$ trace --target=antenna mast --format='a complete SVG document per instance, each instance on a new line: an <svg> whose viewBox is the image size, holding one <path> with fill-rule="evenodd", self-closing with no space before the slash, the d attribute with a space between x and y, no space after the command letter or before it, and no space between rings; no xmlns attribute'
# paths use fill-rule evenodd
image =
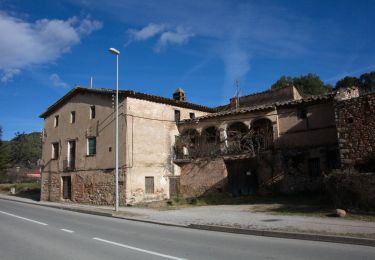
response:
<svg viewBox="0 0 375 260"><path fill-rule="evenodd" d="M235 80L235 84L236 90L235 94L236 102L236 109L239 109L239 104L240 88L240 84L239 80Z"/></svg>

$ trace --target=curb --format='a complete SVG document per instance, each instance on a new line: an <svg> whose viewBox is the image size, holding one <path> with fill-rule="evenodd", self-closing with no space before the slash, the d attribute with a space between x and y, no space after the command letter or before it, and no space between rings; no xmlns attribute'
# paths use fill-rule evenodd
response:
<svg viewBox="0 0 375 260"><path fill-rule="evenodd" d="M308 233L301 233L281 231L262 230L256 229L249 229L233 228L229 227L208 225L191 224L187 226L192 229L196 229L220 232L232 233L249 235L280 238L290 239L307 240L311 241L328 242L336 243L349 244L368 246L375 247L375 239L370 239L351 237L337 236L327 235L323 235Z"/></svg>
<svg viewBox="0 0 375 260"><path fill-rule="evenodd" d="M375 239L371 239L339 236L314 234L310 233L302 233L281 231L277 231L253 229L246 229L230 227L210 225L206 225L194 224L184 225L167 222L163 222L122 216L121 214L110 212L103 212L91 210L65 207L62 206L42 204L14 199L0 196L0 199L27 204L52 208L87 214L114 218L137 222L167 226L200 230L229 233L249 235L269 237L304 240L335 243L359 245L375 247Z"/></svg>

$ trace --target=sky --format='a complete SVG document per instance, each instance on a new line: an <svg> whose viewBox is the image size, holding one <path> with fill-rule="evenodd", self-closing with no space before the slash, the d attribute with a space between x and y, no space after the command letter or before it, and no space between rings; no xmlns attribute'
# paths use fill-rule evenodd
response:
<svg viewBox="0 0 375 260"><path fill-rule="evenodd" d="M120 51L119 73L120 89L129 89L170 98L177 87L182 87L185 91L189 102L210 106L224 105L235 93L235 80L239 82L242 95L267 90L281 75L296 76L312 73L318 74L325 83L334 84L338 80L348 75L358 76L365 72L375 70L375 0L340 1L298 0L269 1L213 0L186 1L176 0L108 0L104 1L94 0L0 0L0 125L3 129L3 140L10 140L18 132L42 131L44 121L38 116L62 96L77 85L88 87L93 76L93 87L115 88L115 57L107 51L112 46Z"/></svg>

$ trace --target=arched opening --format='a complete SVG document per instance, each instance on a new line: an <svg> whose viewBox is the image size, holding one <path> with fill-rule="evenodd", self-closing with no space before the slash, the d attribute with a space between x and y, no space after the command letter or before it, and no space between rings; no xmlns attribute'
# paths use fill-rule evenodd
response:
<svg viewBox="0 0 375 260"><path fill-rule="evenodd" d="M231 154L245 153L247 149L247 140L249 132L248 128L244 123L240 122L236 122L231 124L227 127L227 137L228 153Z"/></svg>
<svg viewBox="0 0 375 260"><path fill-rule="evenodd" d="M199 136L199 132L195 129L185 129L176 139L176 145L175 143L176 150L176 154L177 158L181 159L181 158L185 159L189 158L193 158L196 156L198 148Z"/></svg>
<svg viewBox="0 0 375 260"><path fill-rule="evenodd" d="M208 127L203 130L201 135L200 150L203 156L211 156L217 154L220 148L220 133L217 127L213 126L209 127Z"/></svg>
<svg viewBox="0 0 375 260"><path fill-rule="evenodd" d="M273 128L272 123L269 119L265 118L261 118L254 121L251 126L251 130L253 133L253 142L255 150L259 152L261 150L265 150L269 148L273 145Z"/></svg>

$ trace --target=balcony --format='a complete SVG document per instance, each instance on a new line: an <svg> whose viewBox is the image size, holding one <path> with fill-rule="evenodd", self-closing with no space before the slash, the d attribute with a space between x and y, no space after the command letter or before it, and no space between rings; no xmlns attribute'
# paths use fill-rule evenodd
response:
<svg viewBox="0 0 375 260"><path fill-rule="evenodd" d="M75 169L75 160L69 160L65 159L64 161L63 159L63 171L65 172L74 171Z"/></svg>

